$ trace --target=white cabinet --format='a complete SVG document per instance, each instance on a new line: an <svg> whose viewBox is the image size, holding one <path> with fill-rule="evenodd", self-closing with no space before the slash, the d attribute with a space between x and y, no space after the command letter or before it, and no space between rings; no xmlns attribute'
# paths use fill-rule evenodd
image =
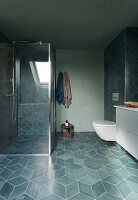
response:
<svg viewBox="0 0 138 200"><path fill-rule="evenodd" d="M136 108L136 111L133 107L132 111L129 107L129 109L123 108L125 107L116 106L116 116L117 134L117 140L116 138L117 143L118 143L133 156L137 159L138 159L138 113Z"/></svg>

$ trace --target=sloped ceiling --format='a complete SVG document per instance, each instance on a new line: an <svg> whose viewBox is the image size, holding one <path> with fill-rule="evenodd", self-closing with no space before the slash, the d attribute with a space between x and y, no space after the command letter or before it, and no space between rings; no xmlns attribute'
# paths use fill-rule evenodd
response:
<svg viewBox="0 0 138 200"><path fill-rule="evenodd" d="M0 0L0 31L6 34L10 39L15 40L26 40L37 41L52 42L55 48L65 49L74 48L81 48L104 49L125 26L138 26L138 0Z"/></svg>

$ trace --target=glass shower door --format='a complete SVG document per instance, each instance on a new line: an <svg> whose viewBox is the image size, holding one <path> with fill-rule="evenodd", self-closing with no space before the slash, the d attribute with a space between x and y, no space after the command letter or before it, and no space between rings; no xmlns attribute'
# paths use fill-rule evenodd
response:
<svg viewBox="0 0 138 200"><path fill-rule="evenodd" d="M16 45L18 53L18 57L20 64L20 76L18 106L18 130L19 144L18 148L20 153L27 154L49 154L49 96L49 88L50 70L50 66L48 58L48 44L42 44L20 43Z"/></svg>
<svg viewBox="0 0 138 200"><path fill-rule="evenodd" d="M16 136L4 150L3 153L8 154L41 155L47 155L51 154L54 146L55 128L55 68L53 54L50 44L43 43L34 43L18 42L20 43L15 43L11 53L16 52L16 57L15 62L10 60L5 64L5 68L1 68L6 73L4 77L5 79L1 79L1 84L8 84L3 91L1 86L1 94L5 90L4 97L6 101L1 103L8 109L3 110L0 106L1 113L5 113L4 118L0 116L0 120L4 120L4 124L8 123L9 124L4 125L3 134L3 137L6 131L5 139L7 143L9 136ZM18 126L18 132L16 131Z"/></svg>

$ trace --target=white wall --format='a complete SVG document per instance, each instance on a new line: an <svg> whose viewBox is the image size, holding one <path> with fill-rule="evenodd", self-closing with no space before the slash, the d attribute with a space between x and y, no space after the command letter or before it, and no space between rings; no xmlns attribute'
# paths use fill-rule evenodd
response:
<svg viewBox="0 0 138 200"><path fill-rule="evenodd" d="M72 94L72 105L68 108L66 108L62 105L56 104L56 121L57 131L60 131L60 124L67 120L74 125L74 131L79 132L85 132L94 130L92 126L92 121L97 120L104 120L104 52L99 50L57 50L56 55L56 76L60 72L68 72L70 79Z"/></svg>

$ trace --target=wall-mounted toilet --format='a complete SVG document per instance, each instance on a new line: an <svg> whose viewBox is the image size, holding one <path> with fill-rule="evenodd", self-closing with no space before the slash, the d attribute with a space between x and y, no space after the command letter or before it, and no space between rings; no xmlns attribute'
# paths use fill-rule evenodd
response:
<svg viewBox="0 0 138 200"><path fill-rule="evenodd" d="M93 124L93 126L98 136L102 139L106 141L116 141L116 124L114 122L110 121L94 121Z"/></svg>

